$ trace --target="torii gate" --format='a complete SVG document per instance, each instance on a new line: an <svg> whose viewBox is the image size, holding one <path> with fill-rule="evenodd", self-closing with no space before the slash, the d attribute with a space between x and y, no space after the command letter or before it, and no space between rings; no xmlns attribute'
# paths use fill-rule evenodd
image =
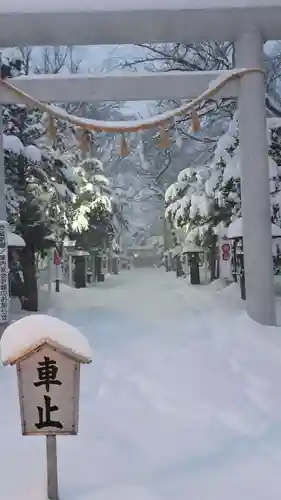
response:
<svg viewBox="0 0 281 500"><path fill-rule="evenodd" d="M175 42L188 43L207 40L231 41L235 42L236 68L263 68L263 41L281 39L281 9L280 0L181 0L142 0L141 7L127 0L49 0L48 4L40 5L32 0L10 0L0 7L0 48L23 45L88 45ZM248 73L240 80L222 89L218 97L238 97L241 159L241 176L245 263L247 290L247 312L253 319L263 324L276 325L274 291L268 172L268 148L266 132L266 113L264 89L264 79L262 73ZM86 75L68 76L31 76L12 80L18 87L44 102L72 102L82 99L86 101L109 100L142 100L170 98L193 98L203 91L219 72L174 73L168 74L103 75L99 76ZM15 97L0 87L0 103L15 102ZM0 217L4 217L5 209L2 199ZM3 185L3 158L0 181Z"/></svg>

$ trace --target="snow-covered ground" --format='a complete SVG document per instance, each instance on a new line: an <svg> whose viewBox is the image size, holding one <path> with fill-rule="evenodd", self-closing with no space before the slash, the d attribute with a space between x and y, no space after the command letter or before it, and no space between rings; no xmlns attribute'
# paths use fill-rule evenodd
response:
<svg viewBox="0 0 281 500"><path fill-rule="evenodd" d="M126 272L110 278L98 287L77 290L62 286L62 292L55 294L52 314L74 325L87 336L93 351L93 364L81 367L80 434L76 437L62 437L58 439L60 500L279 500L281 487L281 329L264 328L247 319L235 285L224 290L215 284L204 287L190 287L186 280L176 280L174 274L155 269ZM21 437L15 367L0 370L0 396L2 403L0 418L0 436L2 447L0 458L0 478L1 500L46 500L45 483L45 438Z"/></svg>

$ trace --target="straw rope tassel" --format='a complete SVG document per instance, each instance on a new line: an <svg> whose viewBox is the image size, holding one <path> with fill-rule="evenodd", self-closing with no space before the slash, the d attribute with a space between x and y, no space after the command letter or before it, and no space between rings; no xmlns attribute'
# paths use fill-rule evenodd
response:
<svg viewBox="0 0 281 500"><path fill-rule="evenodd" d="M124 132L121 136L120 147L120 156L125 157L127 157L129 154L129 150L127 142L125 136Z"/></svg>
<svg viewBox="0 0 281 500"><path fill-rule="evenodd" d="M192 125L192 131L195 133L200 132L201 128L200 120L197 112L195 108L193 108L192 111L191 115Z"/></svg>
<svg viewBox="0 0 281 500"><path fill-rule="evenodd" d="M49 138L53 145L54 144L56 143L57 134L55 120L51 115L49 115L48 120L47 133Z"/></svg>
<svg viewBox="0 0 281 500"><path fill-rule="evenodd" d="M83 130L81 138L79 142L79 147L83 153L87 153L90 151L91 139L91 135L87 130Z"/></svg>
<svg viewBox="0 0 281 500"><path fill-rule="evenodd" d="M211 86L190 102L185 103L173 110L168 111L164 114L156 115L153 119L149 118L140 122L128 122L124 121L120 127L120 121L116 122L112 121L88 120L67 113L58 107L49 105L41 102L30 95L14 86L9 79L0 79L0 85L3 85L19 97L25 104L29 104L43 113L47 113L55 118L55 119L70 123L75 126L88 130L100 132L100 131L117 133L134 132L141 130L147 130L154 127L158 127L163 123L168 121L174 117L187 116L190 118L190 112L192 115L192 109L214 96L228 83L235 80L240 79L247 74L258 72L264 75L264 71L259 68L249 68L247 69L238 69L226 74L224 79L215 80ZM198 127L197 113L193 112L195 122L197 123L196 128Z"/></svg>
<svg viewBox="0 0 281 500"><path fill-rule="evenodd" d="M168 123L165 123L160 125L160 132L159 130L160 138L159 147L164 149L168 149L169 147L169 127Z"/></svg>

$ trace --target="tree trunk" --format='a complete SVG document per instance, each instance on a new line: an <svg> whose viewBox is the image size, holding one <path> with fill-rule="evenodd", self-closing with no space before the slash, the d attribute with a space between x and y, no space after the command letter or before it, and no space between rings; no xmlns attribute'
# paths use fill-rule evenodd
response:
<svg viewBox="0 0 281 500"><path fill-rule="evenodd" d="M217 239L216 235L213 235L211 244L210 259L211 280L212 281L213 281L218 278L217 277Z"/></svg>
<svg viewBox="0 0 281 500"><path fill-rule="evenodd" d="M38 290L37 286L36 265L34 246L32 245L26 245L26 246L21 253L21 264L23 269L24 283L24 298L22 308L27 311L31 311L38 312Z"/></svg>

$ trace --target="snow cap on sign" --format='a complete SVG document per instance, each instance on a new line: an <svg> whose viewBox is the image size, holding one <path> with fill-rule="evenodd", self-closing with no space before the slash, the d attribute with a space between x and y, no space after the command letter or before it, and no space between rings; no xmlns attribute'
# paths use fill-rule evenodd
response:
<svg viewBox="0 0 281 500"><path fill-rule="evenodd" d="M8 326L4 332L0 344L0 353L2 362L6 365L18 362L39 347L47 344L59 350L66 355L83 363L90 363L92 359L91 349L87 340L79 330L65 322L57 318L46 315L30 315L15 322Z"/></svg>

